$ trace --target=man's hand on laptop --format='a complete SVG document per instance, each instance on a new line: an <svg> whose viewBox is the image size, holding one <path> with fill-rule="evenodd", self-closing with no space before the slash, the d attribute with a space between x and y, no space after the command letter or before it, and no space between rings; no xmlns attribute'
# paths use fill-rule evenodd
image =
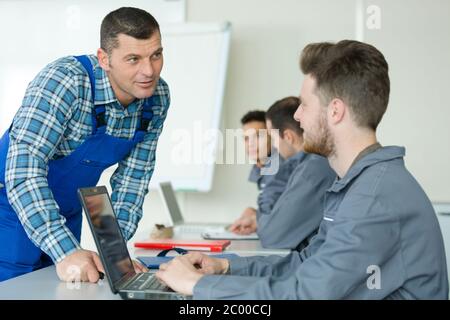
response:
<svg viewBox="0 0 450 320"><path fill-rule="evenodd" d="M75 282L79 281L84 282L90 282L94 283L98 282L100 276L100 272L104 273L103 267L99 257L96 252L80 249L69 255L60 262L56 264L56 269L58 277L63 281L70 282Z"/></svg>
<svg viewBox="0 0 450 320"><path fill-rule="evenodd" d="M180 256L173 259L167 263L161 264L159 267L159 271L156 272L155 276L162 282L175 291L182 294L187 295L193 295L193 289L197 283L204 275L204 273L200 272L187 256Z"/></svg>
<svg viewBox="0 0 450 320"><path fill-rule="evenodd" d="M190 263L196 267L198 271L203 272L201 273L209 275L220 274L225 274L228 270L229 266L229 262L227 259L219 258L215 258L211 256L198 252L190 252L183 256L190 261Z"/></svg>
<svg viewBox="0 0 450 320"><path fill-rule="evenodd" d="M229 231L235 233L235 234L246 235L256 232L257 228L256 210L250 207L245 209L240 218L239 218L230 226Z"/></svg>

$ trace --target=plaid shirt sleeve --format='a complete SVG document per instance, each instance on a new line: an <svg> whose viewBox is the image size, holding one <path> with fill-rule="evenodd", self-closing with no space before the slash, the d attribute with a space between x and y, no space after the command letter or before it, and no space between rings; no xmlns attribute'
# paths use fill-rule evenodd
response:
<svg viewBox="0 0 450 320"><path fill-rule="evenodd" d="M67 120L71 115L72 105L76 102L78 93L77 88L79 79L66 68L60 65L49 65L41 71L28 87L20 109L14 119L10 134L10 144L7 157L5 177L8 199L11 204L31 241L52 258L53 262L59 262L75 250L80 249L80 245L72 233L65 225L65 218L59 214L59 208L53 197L47 181L48 162L53 156L67 126Z"/></svg>
<svg viewBox="0 0 450 320"><path fill-rule="evenodd" d="M128 240L133 236L137 228L138 223L142 217L142 209L145 195L148 193L148 186L154 170L156 149L158 140L161 133L170 103L170 99L169 88L162 78L159 82L154 94L160 99L154 99L160 103L152 108L154 115L144 139L144 141L140 143L135 147L127 158L120 162L118 167L112 176L110 180L113 192L111 196L118 221L125 239Z"/></svg>

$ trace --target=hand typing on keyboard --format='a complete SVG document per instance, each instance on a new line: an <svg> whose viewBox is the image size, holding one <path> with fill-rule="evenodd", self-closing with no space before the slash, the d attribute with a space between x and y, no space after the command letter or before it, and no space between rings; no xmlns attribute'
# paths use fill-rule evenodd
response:
<svg viewBox="0 0 450 320"><path fill-rule="evenodd" d="M228 260L215 258L197 252L193 252L185 255L176 257L169 262L160 265L159 271L155 274L157 278L161 280L171 288L177 292L187 295L192 295L194 287L201 278L206 274L222 274L226 273L229 267Z"/></svg>

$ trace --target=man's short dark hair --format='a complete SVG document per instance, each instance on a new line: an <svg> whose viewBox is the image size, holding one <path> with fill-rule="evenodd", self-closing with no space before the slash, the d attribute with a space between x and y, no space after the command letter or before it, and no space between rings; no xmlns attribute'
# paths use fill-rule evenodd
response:
<svg viewBox="0 0 450 320"><path fill-rule="evenodd" d="M382 53L372 45L352 40L344 40L335 44L327 42L309 44L302 52L300 63L302 71L305 75L311 75L316 81L316 90L322 104L327 105L333 98L340 98L347 104L352 112L355 121L359 126L376 130L387 108L390 91L390 81L388 73L388 65Z"/></svg>
<svg viewBox="0 0 450 320"><path fill-rule="evenodd" d="M122 7L107 14L103 20L101 26L100 42L101 48L109 54L118 46L118 42L117 38L119 34L124 34L140 40L149 39L155 32L159 32L159 25L155 18L149 13L141 9L130 7Z"/></svg>
<svg viewBox="0 0 450 320"><path fill-rule="evenodd" d="M283 138L285 129L290 129L294 131L297 135L301 137L303 133L303 131L299 123L294 119L294 115L300 104L300 98L292 96L291 97L287 97L277 101L270 107L266 113L266 119L271 121L272 127L274 129L279 129L280 137Z"/></svg>
<svg viewBox="0 0 450 320"><path fill-rule="evenodd" d="M241 124L244 125L251 122L255 121L264 123L265 125L265 118L266 112L264 111L258 110L254 110L246 113L241 119Z"/></svg>

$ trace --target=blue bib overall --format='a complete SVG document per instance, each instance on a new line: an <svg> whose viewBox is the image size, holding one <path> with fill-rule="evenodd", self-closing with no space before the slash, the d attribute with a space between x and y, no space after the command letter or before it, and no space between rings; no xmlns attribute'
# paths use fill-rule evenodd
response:
<svg viewBox="0 0 450 320"><path fill-rule="evenodd" d="M92 134L76 149L69 155L63 158L49 161L48 166L48 184L60 209L60 214L66 218L66 225L80 242L82 215L82 209L77 196L77 188L95 186L104 170L124 159L138 143L142 141L153 116L152 107L154 105L152 97L145 100L139 126L131 140L119 138L106 134L105 105L95 105L95 79L91 62L87 56L79 56L75 58L83 65L89 75L94 107L92 118L93 128ZM0 186L0 281L18 276L52 264L51 259L42 251L31 242L19 220L17 214L8 202L5 184L5 171L6 161L9 145L9 129L0 140L0 182L4 187Z"/></svg>

